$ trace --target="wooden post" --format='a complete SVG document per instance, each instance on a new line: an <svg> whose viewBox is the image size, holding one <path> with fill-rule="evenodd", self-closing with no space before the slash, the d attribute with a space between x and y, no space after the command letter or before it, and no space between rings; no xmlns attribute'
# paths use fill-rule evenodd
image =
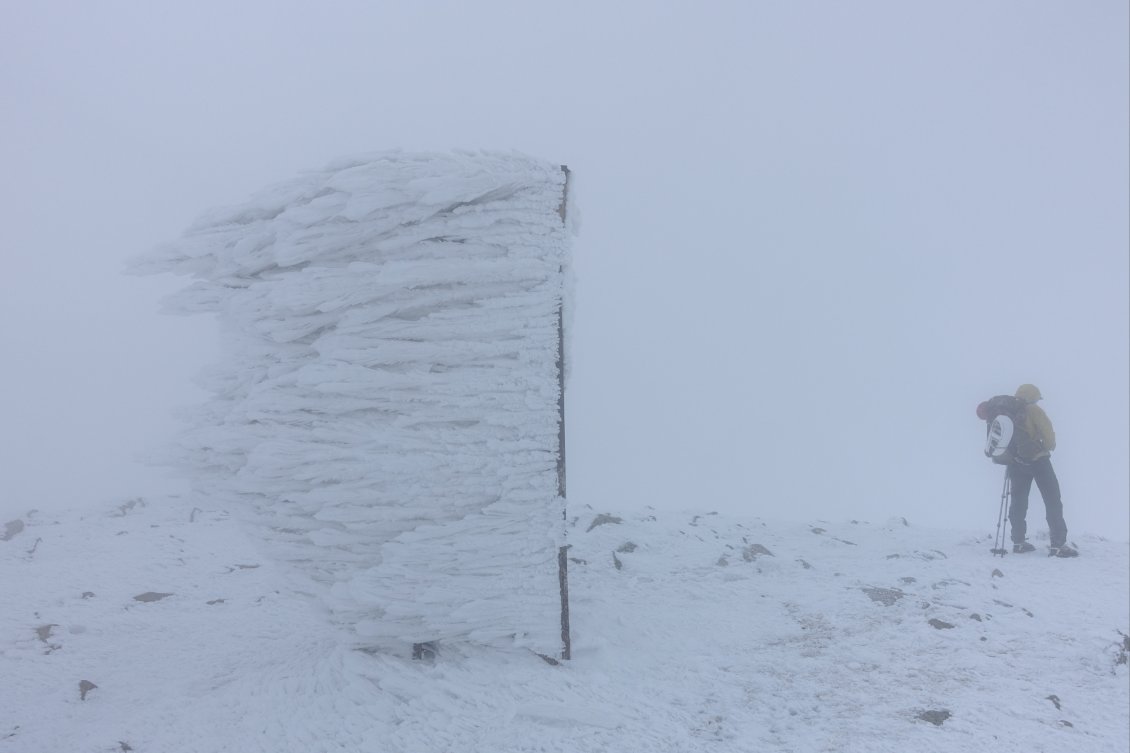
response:
<svg viewBox="0 0 1130 753"><path fill-rule="evenodd" d="M567 510L564 501L566 497L565 442L565 367L564 314L564 270L560 269L562 276L562 299L558 307L558 352L557 367L559 386L558 479L558 492L562 502L563 532L567 523ZM561 616L562 660L571 659L571 643L569 613L568 574L568 546L564 544L559 549L558 558L561 607ZM570 172L567 166L561 165L565 179L559 212L563 225L566 221L566 213Z"/></svg>

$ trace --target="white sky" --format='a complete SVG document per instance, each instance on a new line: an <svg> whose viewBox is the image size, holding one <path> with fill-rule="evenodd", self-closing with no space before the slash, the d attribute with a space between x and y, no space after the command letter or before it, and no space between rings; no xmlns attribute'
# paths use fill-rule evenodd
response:
<svg viewBox="0 0 1130 753"><path fill-rule="evenodd" d="M172 435L174 406L202 399L190 379L211 358L212 322L159 316L158 299L184 281L122 276L123 260L179 235L197 214L339 156L384 149L502 148L521 151L572 167L584 226L576 247L578 295L567 406L570 501L616 511L641 506L731 510L784 518L883 519L898 515L926 525L995 528L1002 473L982 457L983 426L972 413L978 401L1030 381L1042 388L1061 443L1055 456L1070 529L1130 539L1130 22L1123 0L903 2L582 2L196 2L10 2L0 8L0 249L4 262L0 288L0 512L91 503L179 488L134 458ZM1044 531L1042 504L1033 491L1030 527Z"/></svg>

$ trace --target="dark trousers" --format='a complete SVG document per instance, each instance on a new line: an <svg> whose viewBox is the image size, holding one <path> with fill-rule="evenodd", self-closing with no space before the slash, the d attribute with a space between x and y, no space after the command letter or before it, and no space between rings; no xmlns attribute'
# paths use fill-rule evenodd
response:
<svg viewBox="0 0 1130 753"><path fill-rule="evenodd" d="M1009 465L1008 470L1011 486L1011 503L1009 509L1013 543L1024 542L1026 535L1026 518L1030 490L1034 479L1044 502L1052 547L1059 547L1066 543L1067 528L1063 515L1063 509L1059 483L1049 457L1045 457L1029 465L1013 463Z"/></svg>

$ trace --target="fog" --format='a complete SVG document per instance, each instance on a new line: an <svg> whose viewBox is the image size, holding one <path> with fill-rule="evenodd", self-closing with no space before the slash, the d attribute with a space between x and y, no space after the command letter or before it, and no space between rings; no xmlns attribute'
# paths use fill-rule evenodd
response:
<svg viewBox="0 0 1130 753"><path fill-rule="evenodd" d="M7 3L0 12L0 91L3 95L0 247L5 264L0 286L2 514L183 490L184 483L138 461L177 431L176 408L204 399L191 378L214 357L214 321L161 316L158 300L185 280L123 276L125 260L180 234L198 213L342 156L379 150L513 149L570 166L582 223L575 247L577 289L567 401L569 502L605 510L672 508L742 512L776 518L882 520L901 515L917 525L993 529L1003 473L982 456L984 425L973 415L977 402L1031 381L1039 386L1060 442L1054 456L1070 530L1130 539L1130 20L1125 2L810 2L585 2L245 3ZM1034 489L1029 530L1044 530L1042 505Z"/></svg>

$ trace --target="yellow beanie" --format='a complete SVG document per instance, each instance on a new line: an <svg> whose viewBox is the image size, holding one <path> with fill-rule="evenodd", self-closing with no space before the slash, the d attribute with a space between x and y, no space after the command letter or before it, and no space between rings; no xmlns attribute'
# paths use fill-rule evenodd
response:
<svg viewBox="0 0 1130 753"><path fill-rule="evenodd" d="M1015 397L1030 403L1035 403L1043 398L1038 388L1032 384L1023 384L1016 390Z"/></svg>

